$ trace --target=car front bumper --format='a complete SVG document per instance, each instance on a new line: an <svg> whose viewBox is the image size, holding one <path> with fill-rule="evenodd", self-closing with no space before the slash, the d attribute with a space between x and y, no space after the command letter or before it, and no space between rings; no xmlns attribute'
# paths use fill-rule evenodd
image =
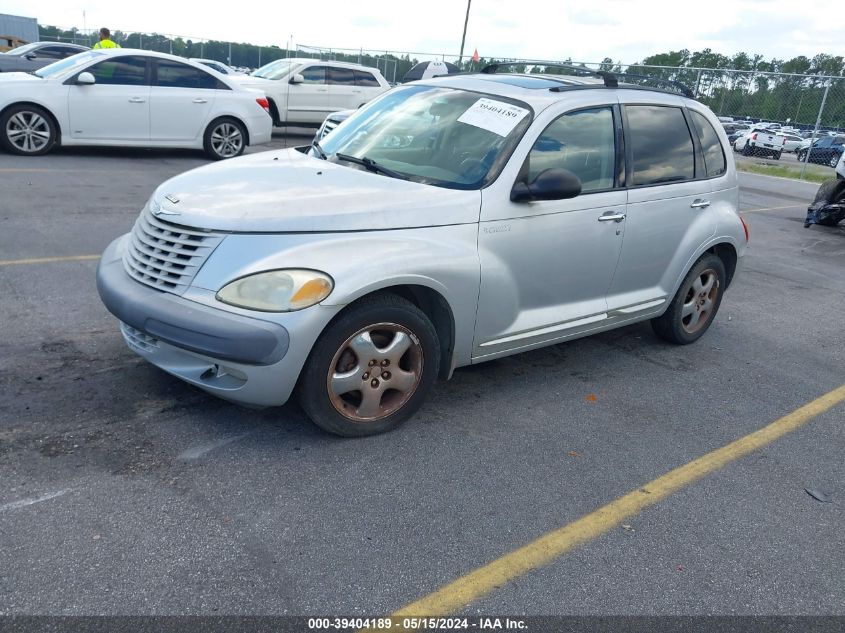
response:
<svg viewBox="0 0 845 633"><path fill-rule="evenodd" d="M271 406L284 404L288 400L311 348L324 327L339 309L317 306L298 313L270 316L278 320L288 320L290 329L281 323L221 309L149 287L134 280L125 271L122 259L126 235L111 243L104 252L97 270L97 288L104 305L119 321L124 340L133 351L163 370L224 399L255 406Z"/></svg>

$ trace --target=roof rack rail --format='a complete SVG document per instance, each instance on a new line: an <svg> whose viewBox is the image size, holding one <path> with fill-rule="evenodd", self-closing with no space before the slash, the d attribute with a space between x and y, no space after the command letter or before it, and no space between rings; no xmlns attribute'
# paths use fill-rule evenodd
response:
<svg viewBox="0 0 845 633"><path fill-rule="evenodd" d="M488 64L479 71L484 74L495 74L503 66L529 65L558 68L579 73L583 76L592 76L602 78L606 88L618 88L620 79L628 78L651 81L670 87L673 91L690 98L695 98L693 92L683 83L651 76L625 73L616 73L608 71L595 70L582 66L578 66L570 64L533 62L528 61L518 62L494 63ZM560 91L560 88L551 88L550 91Z"/></svg>

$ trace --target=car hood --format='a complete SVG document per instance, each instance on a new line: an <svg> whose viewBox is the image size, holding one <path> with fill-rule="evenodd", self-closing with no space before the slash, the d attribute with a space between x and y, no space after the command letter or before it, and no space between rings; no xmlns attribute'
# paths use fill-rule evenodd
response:
<svg viewBox="0 0 845 633"><path fill-rule="evenodd" d="M0 82L4 83L17 82L42 81L43 79L24 71L15 71L13 72L4 72L0 73ZM2 69L2 64L0 64L0 69Z"/></svg>
<svg viewBox="0 0 845 633"><path fill-rule="evenodd" d="M272 80L260 77L256 77L251 75L242 74L240 75L228 75L229 78L241 85L247 86L263 87L269 85L277 85L278 81L276 80Z"/></svg>
<svg viewBox="0 0 845 633"><path fill-rule="evenodd" d="M232 232L318 232L381 230L472 223L479 221L481 191L454 190L400 180L362 170L348 163L338 164L308 156L291 148L227 160L190 171L169 180L158 187L153 197L163 220L191 227Z"/></svg>

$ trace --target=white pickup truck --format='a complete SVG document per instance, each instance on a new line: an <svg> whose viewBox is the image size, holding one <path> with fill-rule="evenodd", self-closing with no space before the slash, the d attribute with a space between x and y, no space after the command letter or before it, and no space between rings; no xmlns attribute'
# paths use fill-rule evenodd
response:
<svg viewBox="0 0 845 633"><path fill-rule="evenodd" d="M734 144L734 151L740 151L745 156L765 156L769 155L776 159L780 159L786 141L785 137L771 130L758 128L750 130L748 133L737 138Z"/></svg>

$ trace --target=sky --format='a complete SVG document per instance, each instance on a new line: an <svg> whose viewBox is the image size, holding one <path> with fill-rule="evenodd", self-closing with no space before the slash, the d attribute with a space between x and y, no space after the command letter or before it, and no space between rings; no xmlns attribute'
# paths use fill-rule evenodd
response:
<svg viewBox="0 0 845 633"><path fill-rule="evenodd" d="M739 52L760 53L766 58L788 59L798 55L812 56L818 53L845 55L845 42L835 0L708 0L704 2L653 0L472 0L464 52L470 56L476 48L482 57L498 57L596 62L606 57L629 64L652 54L687 48L692 51L708 48L729 56ZM309 2L279 0L239 5L209 4L198 10L197 5L163 0L143 0L139 2L52 0L1 0L0 12L37 18L40 24L93 29L103 26L124 31L158 32L197 39L217 39L285 47L290 40L292 45L453 55L459 52L467 4L462 0L430 0L414 3L401 0L321 0Z"/></svg>

